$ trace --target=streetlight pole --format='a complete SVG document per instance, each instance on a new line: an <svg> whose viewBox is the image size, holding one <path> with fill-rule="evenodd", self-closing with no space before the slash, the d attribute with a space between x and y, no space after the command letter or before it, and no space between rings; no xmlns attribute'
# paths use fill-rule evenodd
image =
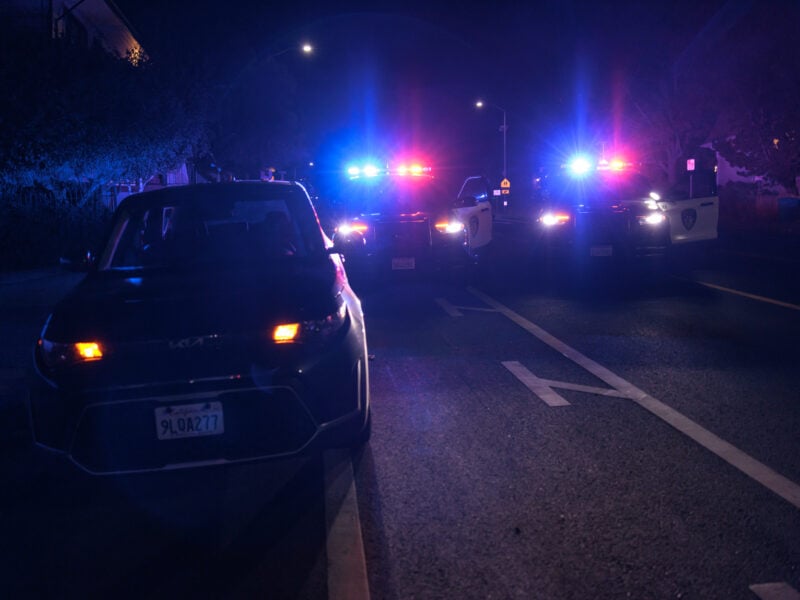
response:
<svg viewBox="0 0 800 600"><path fill-rule="evenodd" d="M506 111L503 109L501 109L503 113L503 123L502 127L503 137L503 178L506 179L507 175L507 132Z"/></svg>
<svg viewBox="0 0 800 600"><path fill-rule="evenodd" d="M505 109L493 103L488 103L489 106L501 111L503 115L503 122L500 130L503 134L503 179L507 179L507 113ZM474 103L477 108L483 108L487 103L481 100L479 100Z"/></svg>

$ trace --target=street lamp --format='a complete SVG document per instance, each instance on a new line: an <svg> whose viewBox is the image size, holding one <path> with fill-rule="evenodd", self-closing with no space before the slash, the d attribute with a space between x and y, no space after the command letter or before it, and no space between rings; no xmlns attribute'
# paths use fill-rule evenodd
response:
<svg viewBox="0 0 800 600"><path fill-rule="evenodd" d="M503 116L503 122L499 130L503 133L503 178L506 179L507 175L507 129L506 110L498 105L490 103L486 103L480 99L475 102L475 107L481 109L485 106L490 106L502 112Z"/></svg>
<svg viewBox="0 0 800 600"><path fill-rule="evenodd" d="M238 72L230 82L224 85L218 86L224 89L223 97L227 98L231 91L245 76L251 69L254 69L259 62L263 63L272 61L277 57L285 54L291 51L299 49L302 54L309 55L314 52L314 46L308 42L303 42L300 46L292 45L276 52L268 53L260 53L255 56L242 68Z"/></svg>
<svg viewBox="0 0 800 600"><path fill-rule="evenodd" d="M296 46L289 46L289 47L274 53L267 55L263 60L270 60L276 57L284 54L296 48ZM314 51L314 47L309 43L305 42L300 47L300 51L304 54L310 54Z"/></svg>

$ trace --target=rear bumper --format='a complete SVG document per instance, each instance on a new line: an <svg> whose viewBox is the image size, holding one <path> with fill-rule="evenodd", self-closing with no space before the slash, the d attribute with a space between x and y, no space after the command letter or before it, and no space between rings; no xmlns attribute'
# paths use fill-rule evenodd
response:
<svg viewBox="0 0 800 600"><path fill-rule="evenodd" d="M40 446L64 455L81 469L94 474L133 473L288 457L349 444L363 428L369 412L368 368L365 347L360 337L351 332L322 355L297 363L268 368L253 366L247 372L206 379L151 382L115 388L87 389L61 388L39 377L32 381L29 403L31 427L35 442ZM221 406L223 427L213 434L159 440L157 410L188 405Z"/></svg>

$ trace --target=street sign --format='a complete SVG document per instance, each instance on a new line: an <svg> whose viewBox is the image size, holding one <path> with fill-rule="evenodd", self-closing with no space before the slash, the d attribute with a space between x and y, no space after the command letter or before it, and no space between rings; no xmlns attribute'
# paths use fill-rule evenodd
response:
<svg viewBox="0 0 800 600"><path fill-rule="evenodd" d="M687 159L687 165L686 167L687 171L694 171L695 169L695 160L696 159L692 158L691 159Z"/></svg>
<svg viewBox="0 0 800 600"><path fill-rule="evenodd" d="M510 183L509 179L505 178L501 181L500 186L503 189L509 189L511 184Z"/></svg>

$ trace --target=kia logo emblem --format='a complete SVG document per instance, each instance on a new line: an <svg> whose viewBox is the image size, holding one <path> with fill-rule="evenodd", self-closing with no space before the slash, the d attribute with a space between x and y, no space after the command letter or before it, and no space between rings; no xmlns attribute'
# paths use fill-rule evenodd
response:
<svg viewBox="0 0 800 600"><path fill-rule="evenodd" d="M172 350L181 350L188 349L199 346L203 345L204 341L203 337L190 337L177 340L173 341L169 341L169 348Z"/></svg>

